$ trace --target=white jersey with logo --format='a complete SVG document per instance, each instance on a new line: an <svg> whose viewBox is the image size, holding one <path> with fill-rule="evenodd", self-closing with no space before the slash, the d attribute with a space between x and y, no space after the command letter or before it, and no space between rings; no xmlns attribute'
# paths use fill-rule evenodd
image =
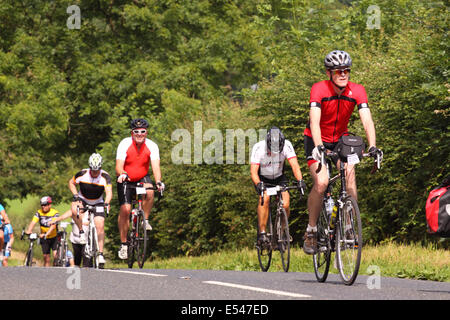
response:
<svg viewBox="0 0 450 320"><path fill-rule="evenodd" d="M284 163L286 159L296 158L296 154L292 145L290 141L286 139L282 152L275 154L268 152L267 149L266 141L262 140L254 145L252 149L251 160L250 158L251 164L257 164L260 166L259 171L259 175L265 177L269 179L275 179L279 177L283 174Z"/></svg>

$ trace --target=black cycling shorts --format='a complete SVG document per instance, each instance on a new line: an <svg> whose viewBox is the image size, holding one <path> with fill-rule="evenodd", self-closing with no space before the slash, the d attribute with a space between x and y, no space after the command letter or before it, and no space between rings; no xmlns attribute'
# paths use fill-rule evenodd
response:
<svg viewBox="0 0 450 320"><path fill-rule="evenodd" d="M132 200L136 198L136 189L134 188L127 188L126 191L126 195L124 195L124 188L123 183L117 183L117 189L119 204L120 206L124 204L131 204ZM127 186L136 186L138 182L139 183L149 183L153 185L154 187L154 183L151 179L149 175L146 175L140 180L136 182L127 182Z"/></svg>
<svg viewBox="0 0 450 320"><path fill-rule="evenodd" d="M287 185L288 183L287 177L283 174L281 176L275 179L270 179L266 177L260 175L259 177L262 182L274 185Z"/></svg>
<svg viewBox="0 0 450 320"><path fill-rule="evenodd" d="M312 163L317 162L317 160L313 159L312 154L312 152L315 147L312 137L306 136L305 134L304 138L304 142L305 154L307 161L309 167ZM323 142L325 148L329 150L334 151L338 143L339 142L333 143L329 143ZM338 159L334 159L334 157L333 156L333 161L336 165Z"/></svg>
<svg viewBox="0 0 450 320"><path fill-rule="evenodd" d="M54 251L56 250L58 241L58 236L55 236L55 237L48 239L41 238L40 241L40 243L42 247L42 253L45 254L50 254L50 249Z"/></svg>
<svg viewBox="0 0 450 320"><path fill-rule="evenodd" d="M100 216L101 217L105 218L105 213L106 209L102 212L97 212L95 209L94 213L94 217ZM79 200L82 202L84 209L86 206L87 202L86 202L82 199ZM99 203L95 204L95 206L103 206L104 208L104 202ZM88 212L87 210L83 212Z"/></svg>

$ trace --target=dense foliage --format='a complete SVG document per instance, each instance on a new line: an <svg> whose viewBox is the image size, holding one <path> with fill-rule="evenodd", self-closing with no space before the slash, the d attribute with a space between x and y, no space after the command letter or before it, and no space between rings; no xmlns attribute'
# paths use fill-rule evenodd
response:
<svg viewBox="0 0 450 320"><path fill-rule="evenodd" d="M324 79L322 61L326 53L335 48L349 51L353 58L352 81L365 85L377 130L377 145L384 150L384 168L375 175L370 175L368 166L361 165L358 171L358 185L366 239L376 242L393 239L405 241L427 239L424 206L428 191L450 172L450 145L448 4L437 1L428 3L417 0L379 1L374 9L370 1L297 0L281 1L217 1L133 0L66 1L6 0L0 3L0 192L2 200L20 198L30 194L49 194L59 201L70 200L67 182L78 169L86 167L89 155L96 150L106 159L104 168L114 177L115 151L120 140L128 135L128 121L136 117L144 117L151 121L150 136L161 148L163 177L168 189L152 217L154 255L196 254L241 245L252 246L256 232L256 198L249 175L248 155L250 138L246 140L245 163L238 163L238 141L231 162L226 162L225 144L235 142L226 138L227 129L258 130L272 124L282 127L287 137L294 143L307 184L312 186L304 157L302 132L307 122L309 90L314 82ZM292 225L295 241L299 240L306 223L306 202L293 194ZM191 139L186 163L175 163L173 154L181 142L172 135L178 129L186 129ZM109 249L117 246L117 202L113 202L115 216L108 220ZM208 129L217 129L223 139L223 161L205 161L205 156L221 159L219 148L214 148L219 135L207 136ZM68 28L72 18L66 9L76 4L81 12L80 28ZM349 127L353 131L364 134L356 111ZM200 163L194 161L200 145L203 151ZM200 136L195 136L195 123L201 123Z"/></svg>

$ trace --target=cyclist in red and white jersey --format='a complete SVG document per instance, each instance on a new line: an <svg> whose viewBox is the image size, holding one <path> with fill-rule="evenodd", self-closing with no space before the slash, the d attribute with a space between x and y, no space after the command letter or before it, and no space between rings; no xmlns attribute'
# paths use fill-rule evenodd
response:
<svg viewBox="0 0 450 320"><path fill-rule="evenodd" d="M346 51L334 50L327 55L324 62L327 75L330 79L315 83L312 87L310 95L310 106L309 121L304 131L304 140L306 157L313 181L313 186L308 197L309 223L304 237L305 241L303 248L306 254L314 254L317 250L317 220L321 209L323 196L328 184L328 176L326 170L322 170L317 174L319 154L327 149L333 150L337 144L340 137L345 133L351 116L356 106L367 137L370 152L374 151L382 152L376 148L376 132L369 107L365 88L361 85L349 81L352 62L350 55ZM357 200L357 192L354 165L346 164L346 172L347 190Z"/></svg>
<svg viewBox="0 0 450 320"><path fill-rule="evenodd" d="M120 259L127 259L127 235L129 227L129 215L131 211L131 201L135 194L135 188L126 188L127 192L125 196L123 182L128 181L134 185L139 182L144 183L144 187L151 187L155 184L151 179L149 173L150 164L159 191L164 190L164 184L161 180L161 175L159 149L156 143L147 138L148 122L144 119L139 118L131 121L131 136L122 140L118 146L116 158L117 189L120 208L118 223L121 241L121 246L118 254ZM147 194L143 202L143 208L145 216L146 230L152 230L148 220L154 201L154 190L147 190Z"/></svg>
<svg viewBox="0 0 450 320"><path fill-rule="evenodd" d="M264 190L264 183L268 183L274 185L287 185L288 181L284 173L284 168L285 160L288 160L294 175L297 181L297 187L303 195L306 193L306 185L303 180L301 171L294 148L289 140L286 140L280 129L276 127L272 127L267 132L266 139L258 142L253 146L250 160L251 164L251 177L258 195L260 196L257 209L258 223L258 244L268 241L266 230L266 224L269 212L269 196L264 192L264 205L261 207L261 194ZM282 194L284 207L289 218L290 196L285 190Z"/></svg>

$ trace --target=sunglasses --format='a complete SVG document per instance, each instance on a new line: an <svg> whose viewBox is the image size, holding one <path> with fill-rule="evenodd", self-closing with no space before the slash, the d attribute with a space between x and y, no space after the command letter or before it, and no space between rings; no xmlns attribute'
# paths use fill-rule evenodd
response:
<svg viewBox="0 0 450 320"><path fill-rule="evenodd" d="M343 72L345 76L346 75L350 73L351 69L347 68L348 69L339 69L329 70L331 71L333 75L341 75Z"/></svg>
<svg viewBox="0 0 450 320"><path fill-rule="evenodd" d="M135 134L144 134L148 131L145 129L141 129L143 130L133 130L132 132Z"/></svg>

